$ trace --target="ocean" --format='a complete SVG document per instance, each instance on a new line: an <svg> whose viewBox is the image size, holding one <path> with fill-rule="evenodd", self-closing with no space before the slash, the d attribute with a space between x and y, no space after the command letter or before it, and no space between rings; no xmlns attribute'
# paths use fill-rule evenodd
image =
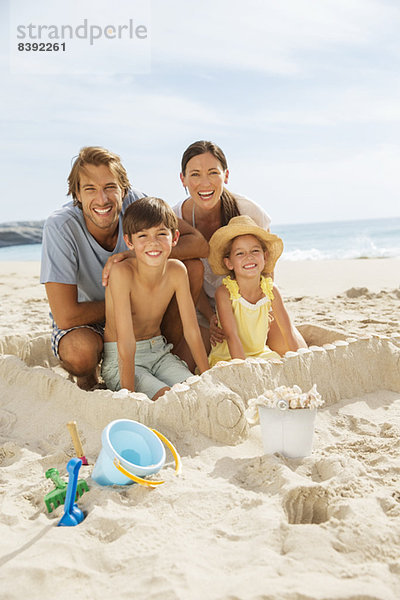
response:
<svg viewBox="0 0 400 600"><path fill-rule="evenodd" d="M400 257L400 216L399 218L315 223L272 226L272 231L282 237L285 247L282 260L312 260L378 258ZM31 244L29 245L9 246L0 248L0 261L39 261L41 254L41 244Z"/></svg>

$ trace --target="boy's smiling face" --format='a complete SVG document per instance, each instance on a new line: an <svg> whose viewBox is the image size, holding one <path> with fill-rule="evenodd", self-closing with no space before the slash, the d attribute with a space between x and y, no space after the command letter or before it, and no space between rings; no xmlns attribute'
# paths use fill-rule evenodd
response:
<svg viewBox="0 0 400 600"><path fill-rule="evenodd" d="M158 266L167 260L173 247L177 244L179 237L179 233L177 229L174 236L171 231L162 223L151 228L141 230L131 235L131 237L124 235L124 239L129 249L134 249L138 262L142 262L149 266Z"/></svg>

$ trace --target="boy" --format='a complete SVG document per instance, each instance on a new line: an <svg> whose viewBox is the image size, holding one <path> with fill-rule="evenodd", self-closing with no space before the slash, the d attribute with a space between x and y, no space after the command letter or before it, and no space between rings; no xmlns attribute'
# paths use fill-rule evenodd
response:
<svg viewBox="0 0 400 600"><path fill-rule="evenodd" d="M172 347L160 334L161 321L172 297L176 294L184 335L200 373L208 369L208 360L197 322L194 305L191 296L186 268L180 261L169 258L172 249L178 242L177 218L170 207L163 200L156 198L142 198L127 207L123 220L124 239L129 249L135 251L136 258L129 258L114 265L111 271L105 298L106 308L106 322L104 334L104 354L102 374L108 388L115 390L125 388L131 391L141 392L156 400L175 383L184 381L192 375L184 362L170 352Z"/></svg>

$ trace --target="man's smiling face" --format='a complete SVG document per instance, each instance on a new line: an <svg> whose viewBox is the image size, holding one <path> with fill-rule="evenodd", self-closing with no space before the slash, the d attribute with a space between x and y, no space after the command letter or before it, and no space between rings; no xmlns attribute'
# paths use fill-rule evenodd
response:
<svg viewBox="0 0 400 600"><path fill-rule="evenodd" d="M77 197L81 203L83 213L87 227L90 233L96 238L96 234L104 235L106 233L112 234L117 227L118 221L122 208L122 191L118 183L118 179L107 166L103 165L96 166L91 164L86 164L80 173L79 190Z"/></svg>

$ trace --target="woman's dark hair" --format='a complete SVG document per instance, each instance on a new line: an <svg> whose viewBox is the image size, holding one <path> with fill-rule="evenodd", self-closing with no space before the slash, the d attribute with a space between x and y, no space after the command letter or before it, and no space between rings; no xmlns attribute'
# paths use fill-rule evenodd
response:
<svg viewBox="0 0 400 600"><path fill-rule="evenodd" d="M209 153L213 155L220 163L224 171L228 168L227 161L222 149L214 143L210 141L201 140L193 143L187 148L183 154L181 164L181 171L183 175L185 175L188 162L194 157L202 154ZM234 195L231 193L224 187L221 197L221 226L224 226L228 224L231 218L241 215Z"/></svg>

